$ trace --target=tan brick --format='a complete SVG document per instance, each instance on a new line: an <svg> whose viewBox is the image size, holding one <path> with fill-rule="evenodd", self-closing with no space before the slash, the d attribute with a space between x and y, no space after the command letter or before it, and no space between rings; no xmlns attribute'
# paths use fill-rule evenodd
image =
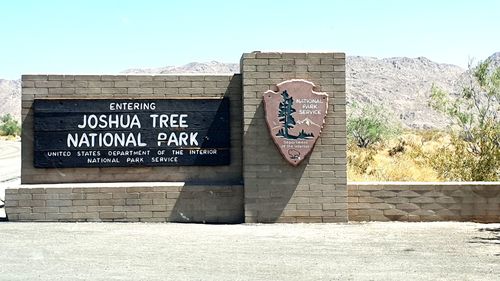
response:
<svg viewBox="0 0 500 281"><path fill-rule="evenodd" d="M126 199L126 205L151 205L152 203L152 199Z"/></svg>
<svg viewBox="0 0 500 281"><path fill-rule="evenodd" d="M87 212L113 212L113 206L87 206Z"/></svg>
<svg viewBox="0 0 500 281"><path fill-rule="evenodd" d="M72 206L98 206L99 204L99 200L95 199L93 200L73 200L72 204L74 205Z"/></svg>
<svg viewBox="0 0 500 281"><path fill-rule="evenodd" d="M125 218L127 213L125 212L100 212L99 214L99 218L104 219L114 219Z"/></svg>
<svg viewBox="0 0 500 281"><path fill-rule="evenodd" d="M269 60L267 59L245 59L243 65L254 65L256 66L267 65L269 64Z"/></svg>
<svg viewBox="0 0 500 281"><path fill-rule="evenodd" d="M380 203L384 202L384 200L380 198L368 196L363 196L365 197L359 197L358 201L361 203Z"/></svg>
<svg viewBox="0 0 500 281"><path fill-rule="evenodd" d="M324 204L323 205L323 210L343 210L347 209L348 205L347 203L326 203Z"/></svg>
<svg viewBox="0 0 500 281"><path fill-rule="evenodd" d="M23 88L22 91L23 100L27 100L26 99L28 95L33 95L36 97L43 96L47 96L48 94L48 89L46 88ZM32 100L31 98L30 100Z"/></svg>
<svg viewBox="0 0 500 281"><path fill-rule="evenodd" d="M380 214L378 215L370 215L369 218L370 216L370 221L390 221L390 219L385 216L386 215Z"/></svg>
<svg viewBox="0 0 500 281"><path fill-rule="evenodd" d="M55 213L59 212L59 207L33 207L32 211L34 212L32 213Z"/></svg>
<svg viewBox="0 0 500 281"><path fill-rule="evenodd" d="M72 218L77 219L98 219L99 217L99 213L97 212L86 212L82 213L72 213Z"/></svg>
<svg viewBox="0 0 500 281"><path fill-rule="evenodd" d="M372 208L370 203L350 203L349 206L350 209L368 209Z"/></svg>
<svg viewBox="0 0 500 281"><path fill-rule="evenodd" d="M447 209L436 210L436 215L443 217L457 217L459 214L459 212Z"/></svg>
<svg viewBox="0 0 500 281"><path fill-rule="evenodd" d="M427 210L433 210L435 211L440 210L445 208L444 206L439 204L434 203L430 203L428 204L421 204L421 208Z"/></svg>
<svg viewBox="0 0 500 281"><path fill-rule="evenodd" d="M118 211L118 212L122 211L129 212L139 212L140 210L140 206L138 205L129 206L117 205L118 206L113 206L113 211ZM149 205L144 205L147 206Z"/></svg>
<svg viewBox="0 0 500 281"><path fill-rule="evenodd" d="M412 203L403 203L401 204L397 204L395 208L407 211L406 210L410 211L411 210L416 210L421 208L417 205Z"/></svg>
<svg viewBox="0 0 500 281"><path fill-rule="evenodd" d="M9 200L31 200L32 198L32 194L6 194L6 201Z"/></svg>
<svg viewBox="0 0 500 281"><path fill-rule="evenodd" d="M140 211L165 211L167 210L167 206L165 205L141 205L140 207Z"/></svg>
<svg viewBox="0 0 500 281"><path fill-rule="evenodd" d="M115 199L138 199L139 197L139 193L112 193L112 198Z"/></svg>
<svg viewBox="0 0 500 281"><path fill-rule="evenodd" d="M70 207L60 207L60 212L65 213L80 213L88 211L86 206L72 206Z"/></svg>
<svg viewBox="0 0 500 281"><path fill-rule="evenodd" d="M408 214L407 212L402 210L396 209L387 209L383 211L383 214L387 216L403 216Z"/></svg>
<svg viewBox="0 0 500 281"><path fill-rule="evenodd" d="M127 88L102 88L101 91L102 94L127 94L128 91Z"/></svg>
<svg viewBox="0 0 500 281"><path fill-rule="evenodd" d="M29 213L33 210L32 209L31 207L7 207L6 210L5 210L8 215L15 213Z"/></svg>
<svg viewBox="0 0 500 281"><path fill-rule="evenodd" d="M99 205L104 206L110 206L125 205L125 199L100 199L99 201Z"/></svg>
<svg viewBox="0 0 500 281"><path fill-rule="evenodd" d="M334 66L332 65L308 65L308 71L325 71L325 72L329 71L333 71L334 70Z"/></svg>
<svg viewBox="0 0 500 281"><path fill-rule="evenodd" d="M390 204L384 203L375 203L371 204L371 206L372 208L381 210L394 209L395 207L395 206Z"/></svg>
<svg viewBox="0 0 500 281"><path fill-rule="evenodd" d="M19 200L18 202L18 206L23 207L44 207L46 201L44 200Z"/></svg>
<svg viewBox="0 0 500 281"><path fill-rule="evenodd" d="M315 217L320 217L329 216L331 217L336 216L336 211L332 211L316 210L310 210L310 216Z"/></svg>
<svg viewBox="0 0 500 281"><path fill-rule="evenodd" d="M323 222L322 217L302 217L298 216L300 217L296 217L296 222L299 223L321 223Z"/></svg>
<svg viewBox="0 0 500 281"><path fill-rule="evenodd" d="M56 213L46 213L46 220L51 221L68 221L72 219L72 213L63 213L60 212Z"/></svg>
<svg viewBox="0 0 500 281"><path fill-rule="evenodd" d="M24 81L41 81L48 80L48 75L22 75L21 78Z"/></svg>
<svg viewBox="0 0 500 281"><path fill-rule="evenodd" d="M69 88L84 87L88 87L88 81L62 81L61 83L61 87L64 88Z"/></svg>
<svg viewBox="0 0 500 281"><path fill-rule="evenodd" d="M138 81L117 81L113 83L116 88L139 88L140 86L140 82Z"/></svg>
<svg viewBox="0 0 500 281"><path fill-rule="evenodd" d="M46 220L46 213L20 213L19 216L19 220L24 221L42 221Z"/></svg>
<svg viewBox="0 0 500 281"><path fill-rule="evenodd" d="M429 203L434 203L434 198L429 197L425 197L421 196L423 197L417 197L410 199L410 203L424 204L424 203L428 204Z"/></svg>
<svg viewBox="0 0 500 281"><path fill-rule="evenodd" d="M437 213L432 210L428 210L418 209L420 210L413 211L409 214L411 215L422 216L432 216L437 215L435 214Z"/></svg>
<svg viewBox="0 0 500 281"><path fill-rule="evenodd" d="M35 87L38 88L54 88L61 87L61 81L35 81Z"/></svg>
<svg viewBox="0 0 500 281"><path fill-rule="evenodd" d="M371 196L383 198L394 197L396 197L398 194L395 192L384 190L378 190L380 191L375 191L371 193Z"/></svg>
<svg viewBox="0 0 500 281"><path fill-rule="evenodd" d="M88 86L86 87L93 88L107 88L114 87L114 82L106 81L88 81Z"/></svg>
<svg viewBox="0 0 500 281"><path fill-rule="evenodd" d="M4 202L5 207L17 207L18 205L18 201L16 200L8 200Z"/></svg>
<svg viewBox="0 0 500 281"><path fill-rule="evenodd" d="M296 208L298 209L296 210L322 210L323 207L322 204L297 204Z"/></svg>
<svg viewBox="0 0 500 281"><path fill-rule="evenodd" d="M113 197L112 194L113 193L88 193L90 194L86 194L86 198L90 200L95 199L111 199Z"/></svg>
<svg viewBox="0 0 500 281"><path fill-rule="evenodd" d="M152 81L150 82L144 82L140 83L140 87L143 88L164 88L165 86L165 82L163 81Z"/></svg>
<svg viewBox="0 0 500 281"><path fill-rule="evenodd" d="M60 194L56 194L59 196L57 196L58 198L56 199L68 199L77 200L81 200L85 199L85 194L81 193L64 193ZM49 195L48 193L47 195Z"/></svg>
<svg viewBox="0 0 500 281"><path fill-rule="evenodd" d="M346 223L348 221L347 216L343 216L345 217L322 217L323 223Z"/></svg>
<svg viewBox="0 0 500 281"><path fill-rule="evenodd" d="M299 217L305 217L309 216L309 211L307 210L285 210L287 211L283 211L282 216Z"/></svg>
<svg viewBox="0 0 500 281"><path fill-rule="evenodd" d="M191 87L191 82L189 81L169 81L165 82L165 87L170 88L186 88Z"/></svg>
<svg viewBox="0 0 500 281"><path fill-rule="evenodd" d="M55 200L46 200L46 206L49 207L56 207L71 206L72 204L72 200L61 200L57 199Z"/></svg>
<svg viewBox="0 0 500 281"><path fill-rule="evenodd" d="M398 197L420 197L421 195L413 191L409 190L404 190L406 191L402 191L397 194Z"/></svg>
<svg viewBox="0 0 500 281"><path fill-rule="evenodd" d="M152 218L153 216L152 212L150 211L143 211L139 212L127 212L126 215L127 218Z"/></svg>
<svg viewBox="0 0 500 281"><path fill-rule="evenodd" d="M409 198L401 197L394 197L390 198L386 198L383 200L387 203L394 204L403 203L407 203L409 202Z"/></svg>
<svg viewBox="0 0 500 281"><path fill-rule="evenodd" d="M127 94L153 94L153 88L128 88Z"/></svg>

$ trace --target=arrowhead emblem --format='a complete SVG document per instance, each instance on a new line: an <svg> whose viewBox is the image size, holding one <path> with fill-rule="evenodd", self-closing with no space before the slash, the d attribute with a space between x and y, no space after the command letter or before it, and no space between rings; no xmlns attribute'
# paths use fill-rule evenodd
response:
<svg viewBox="0 0 500 281"><path fill-rule="evenodd" d="M283 157L291 164L295 166L299 165L312 150L321 132L328 107L328 94L313 91L314 83L305 80L293 79L277 84L278 92L270 91L266 91L263 96L265 108L266 121L272 138Z"/></svg>

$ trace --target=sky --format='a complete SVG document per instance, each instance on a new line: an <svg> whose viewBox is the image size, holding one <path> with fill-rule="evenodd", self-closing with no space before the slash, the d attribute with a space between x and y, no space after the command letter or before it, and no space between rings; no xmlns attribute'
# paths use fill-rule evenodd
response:
<svg viewBox="0 0 500 281"><path fill-rule="evenodd" d="M500 0L474 0L353 0L349 1L319 0L296 1L292 0L234 0L224 1L220 0L198 1L192 0L170 1L136 0L64 0L0 0L0 79L19 79L22 74L54 73L77 74L88 74L117 73L128 68L180 65L196 61L201 62L215 61L238 63L242 53L256 51L289 51L312 52L337 51L352 55L383 57L416 57L423 56L437 62L454 64L466 67L470 59L481 60L500 50Z"/></svg>

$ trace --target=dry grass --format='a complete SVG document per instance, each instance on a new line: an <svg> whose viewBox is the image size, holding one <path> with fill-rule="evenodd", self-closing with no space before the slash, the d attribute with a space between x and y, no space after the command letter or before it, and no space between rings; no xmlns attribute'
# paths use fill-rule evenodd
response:
<svg viewBox="0 0 500 281"><path fill-rule="evenodd" d="M20 141L20 137L18 136L11 136L13 135L4 136L0 135L0 141Z"/></svg>
<svg viewBox="0 0 500 281"><path fill-rule="evenodd" d="M437 171L433 169L429 162L429 155L433 155L440 148L449 143L449 136L443 133L430 131L422 132L407 132L402 135L370 148L360 148L353 144L348 144L348 181L444 181L440 177Z"/></svg>

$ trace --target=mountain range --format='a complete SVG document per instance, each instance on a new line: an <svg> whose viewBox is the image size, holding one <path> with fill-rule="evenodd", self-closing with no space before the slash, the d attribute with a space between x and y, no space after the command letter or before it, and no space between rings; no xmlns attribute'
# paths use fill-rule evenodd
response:
<svg viewBox="0 0 500 281"><path fill-rule="evenodd" d="M429 108L428 101L432 85L434 84L450 92L457 92L463 80L470 75L467 70L455 65L434 62L424 57L412 58L403 57L385 58L380 58L361 56L348 56L346 60L346 80L347 102L350 103L379 105L386 109L386 112L401 122L403 126L418 129L444 128L448 123L447 119L441 114ZM182 66L170 66L154 68L131 68L121 72L127 74L162 74L209 73L226 74L239 72L239 65L235 63L223 63L215 61L204 63L193 62ZM16 118L20 119L21 91L21 80L10 80L0 79L0 115L7 113L13 114ZM494 66L500 66L500 51L488 57Z"/></svg>

